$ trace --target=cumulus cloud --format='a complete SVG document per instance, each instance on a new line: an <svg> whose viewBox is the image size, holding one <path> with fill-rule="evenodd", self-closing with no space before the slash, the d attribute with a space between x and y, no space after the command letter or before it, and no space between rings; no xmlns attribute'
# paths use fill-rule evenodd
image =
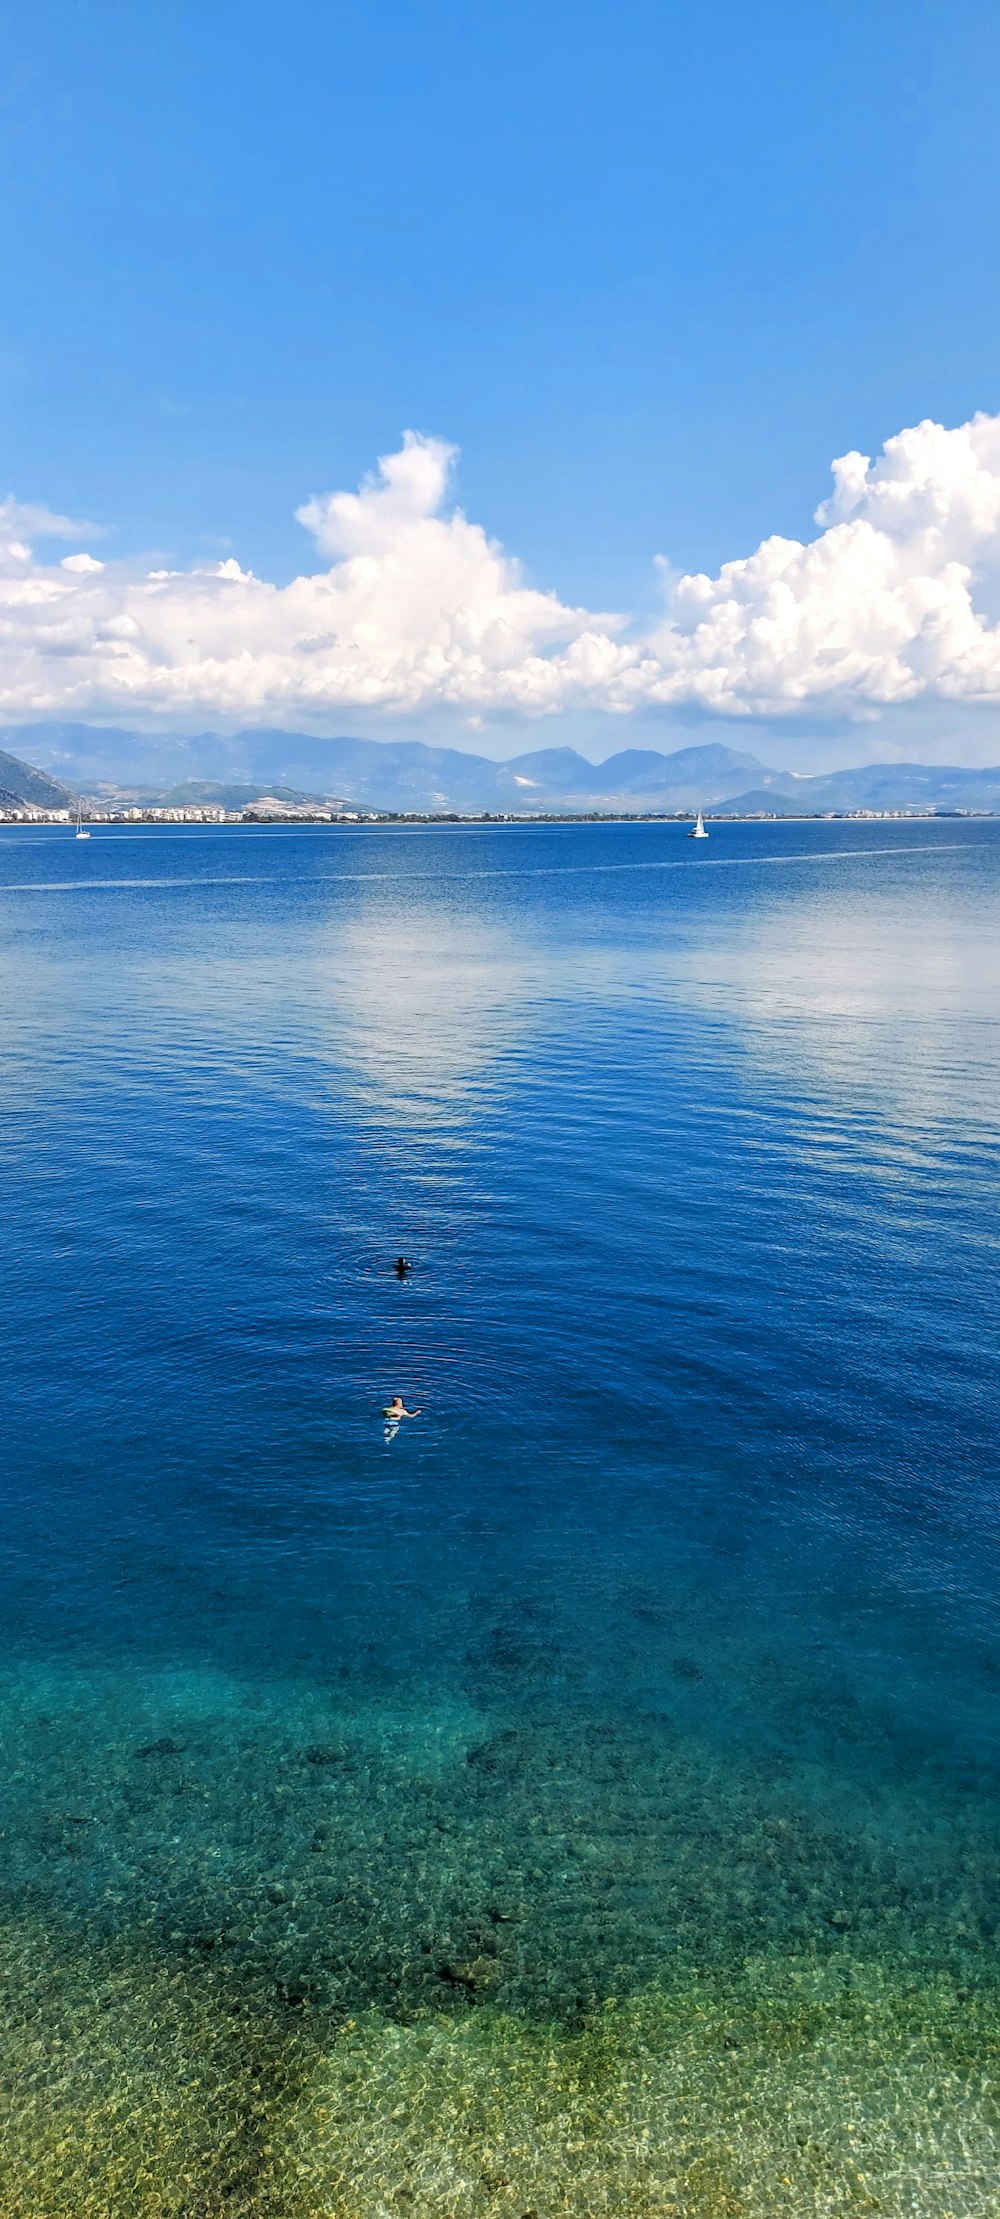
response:
<svg viewBox="0 0 1000 2219"><path fill-rule="evenodd" d="M409 710L435 704L546 710L587 685L587 671L630 659L614 642L618 619L590 616L524 584L516 564L456 507L444 510L453 451L445 442L411 435L358 492L315 497L298 512L330 566L279 588L230 560L190 570L155 569L141 574L82 553L47 566L10 539L0 550L0 709L5 715L139 711L241 718L317 717L331 708L353 705Z"/></svg>
<svg viewBox="0 0 1000 2219"><path fill-rule="evenodd" d="M1000 417L977 416L954 431L927 421L888 440L876 463L853 451L833 464L835 491L816 513L821 535L808 544L776 537L765 540L752 556L724 565L718 577L685 576L673 584L668 622L650 640L663 672L651 685L651 699L695 701L729 713L806 707L898 704L931 695L950 700L1000 700L1000 629L990 624L976 596L1000 570Z"/></svg>
<svg viewBox="0 0 1000 2219"><path fill-rule="evenodd" d="M525 582L517 564L448 498L455 451L444 441L410 434L358 491L316 495L298 510L323 566L279 588L229 560L191 569L138 570L79 550L52 563L34 554L35 539L89 537L92 528L12 500L0 505L0 712L7 718L60 714L319 722L340 709L460 709L472 730L490 709L534 715L593 708L622 713L649 703L733 714L849 713L922 699L1000 702L1000 628L989 617L990 596L1000 585L1000 417L978 416L955 430L927 421L890 439L876 461L852 452L834 463L834 491L817 512L818 535L807 543L774 536L712 577L664 570L666 606L662 621L641 635L623 619L571 606Z"/></svg>

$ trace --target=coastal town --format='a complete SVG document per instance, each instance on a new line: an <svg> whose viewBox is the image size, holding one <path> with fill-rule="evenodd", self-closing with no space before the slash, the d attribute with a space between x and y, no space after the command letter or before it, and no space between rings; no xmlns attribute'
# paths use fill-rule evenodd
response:
<svg viewBox="0 0 1000 2219"><path fill-rule="evenodd" d="M294 805L266 798L242 808L230 809L214 805L169 805L105 804L83 801L79 811L80 821L87 825L146 824L201 824L214 825L262 822L351 823L375 816L375 812L343 810L337 803ZM78 811L67 807L48 808L21 803L0 805L0 823L76 824Z"/></svg>
<svg viewBox="0 0 1000 2219"><path fill-rule="evenodd" d="M214 805L106 805L84 802L78 812L69 808L45 808L22 803L0 805L0 824L116 826L125 825L381 825L593 823L683 823L693 817L693 810L657 811L486 811L423 811L352 809L331 803L292 804L266 797L242 808L230 809ZM703 812L710 822L836 822L990 818L995 811L937 807L871 808L813 811L727 809L723 806Z"/></svg>

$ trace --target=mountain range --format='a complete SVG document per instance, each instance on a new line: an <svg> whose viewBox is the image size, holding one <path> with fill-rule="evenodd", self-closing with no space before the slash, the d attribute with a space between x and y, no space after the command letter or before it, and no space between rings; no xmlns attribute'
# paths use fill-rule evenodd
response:
<svg viewBox="0 0 1000 2219"><path fill-rule="evenodd" d="M75 724L40 724L0 729L0 796L54 807L74 793L144 802L217 800L236 807L267 793L289 799L334 798L348 806L425 813L457 811L628 812L718 809L795 815L864 808L1000 811L1000 767L973 769L914 763L873 763L831 773L811 774L771 770L752 754L715 742L665 753L633 747L595 766L570 747L540 749L504 762L420 742L313 736L254 728L230 736L153 734Z"/></svg>
<svg viewBox="0 0 1000 2219"><path fill-rule="evenodd" d="M63 785L29 763L0 749L0 808L14 806L25 803L42 808L57 808L66 806L70 796Z"/></svg>

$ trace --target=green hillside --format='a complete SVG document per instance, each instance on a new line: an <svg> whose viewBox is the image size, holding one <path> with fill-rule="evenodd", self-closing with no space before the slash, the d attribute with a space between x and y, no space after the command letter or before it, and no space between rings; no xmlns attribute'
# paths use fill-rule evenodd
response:
<svg viewBox="0 0 1000 2219"><path fill-rule="evenodd" d="M0 749L0 808L27 804L44 808L61 808L70 805L73 798L68 789L45 773L15 756Z"/></svg>

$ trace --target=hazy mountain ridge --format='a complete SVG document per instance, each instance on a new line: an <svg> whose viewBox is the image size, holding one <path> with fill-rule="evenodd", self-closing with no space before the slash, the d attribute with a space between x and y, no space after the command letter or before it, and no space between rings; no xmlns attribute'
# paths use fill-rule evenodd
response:
<svg viewBox="0 0 1000 2219"><path fill-rule="evenodd" d="M104 783L133 790L144 799L197 784L273 791L277 786L374 808L410 810L573 808L585 809L712 806L767 772L753 755L714 743L665 756L657 751L625 750L597 767L568 747L534 751L505 762L417 741L375 741L343 737L319 740L309 735L250 729L226 739L214 734L185 737L62 724L7 728L0 740L43 764L51 775L90 792Z"/></svg>
<svg viewBox="0 0 1000 2219"><path fill-rule="evenodd" d="M906 763L875 763L824 775L776 773L755 788L733 796L726 806L751 813L773 809L783 814L808 814L857 808L886 809L1000 810L1000 766L979 769Z"/></svg>
<svg viewBox="0 0 1000 2219"><path fill-rule="evenodd" d="M27 805L45 808L62 808L68 806L72 797L66 788L30 763L0 749L0 807Z"/></svg>
<svg viewBox="0 0 1000 2219"><path fill-rule="evenodd" d="M714 742L664 753L631 747L595 766L568 746L532 751L503 762L414 740L321 739L291 732L251 729L232 735L157 735L77 724L14 726L0 732L0 789L41 806L65 805L68 788L92 793L106 785L145 801L237 795L244 801L265 793L344 800L349 806L428 813L454 811L641 811L727 808L795 814L857 808L1000 809L1000 766L973 770L945 765L874 763L828 774L800 774L770 769L749 753Z"/></svg>

